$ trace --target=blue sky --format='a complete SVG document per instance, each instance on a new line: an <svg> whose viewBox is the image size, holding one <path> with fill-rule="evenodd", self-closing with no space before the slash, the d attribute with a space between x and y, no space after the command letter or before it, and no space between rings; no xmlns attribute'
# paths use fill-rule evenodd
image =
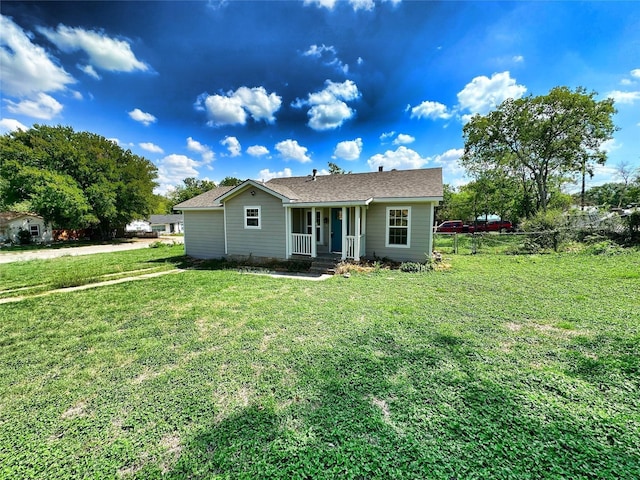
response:
<svg viewBox="0 0 640 480"><path fill-rule="evenodd" d="M0 132L38 124L65 125L97 133L152 161L159 168L159 193L165 193L188 176L218 181L227 176L267 180L276 176L307 175L315 168L323 174L329 161L354 172L396 168L443 167L445 182L458 186L468 181L456 162L463 150L462 126L475 113L485 114L506 98L545 94L555 86L582 87L598 92L598 98L614 97L618 111L614 120L619 129L607 146L610 161L598 170L590 185L616 180L616 165L640 166L640 2L550 2L307 0L303 1L119 2L2 2L0 32L1 90Z"/></svg>

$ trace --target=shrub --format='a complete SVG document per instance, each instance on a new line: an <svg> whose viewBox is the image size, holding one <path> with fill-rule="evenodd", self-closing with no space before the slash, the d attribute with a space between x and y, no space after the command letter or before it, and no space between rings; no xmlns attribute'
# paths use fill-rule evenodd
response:
<svg viewBox="0 0 640 480"><path fill-rule="evenodd" d="M27 230L20 228L18 231L17 235L18 243L21 245L28 245L32 243L32 238L31 233Z"/></svg>
<svg viewBox="0 0 640 480"><path fill-rule="evenodd" d="M605 240L596 243L592 243L584 249L584 253L595 255L614 255L619 254L624 252L623 248L614 242L610 240Z"/></svg>
<svg viewBox="0 0 640 480"><path fill-rule="evenodd" d="M433 270L433 266L430 261L425 263L411 262L403 262L400 266L400 270L404 272L411 273L418 273L425 272Z"/></svg>

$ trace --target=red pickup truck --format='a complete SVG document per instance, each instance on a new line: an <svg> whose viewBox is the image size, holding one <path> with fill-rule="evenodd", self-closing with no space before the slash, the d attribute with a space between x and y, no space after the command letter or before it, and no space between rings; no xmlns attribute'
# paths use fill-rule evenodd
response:
<svg viewBox="0 0 640 480"><path fill-rule="evenodd" d="M469 226L469 231L474 232L502 232L500 233L509 232L513 232L514 228L511 222L502 220L492 220L487 222L479 222L474 225Z"/></svg>
<svg viewBox="0 0 640 480"><path fill-rule="evenodd" d="M469 232L469 225L465 224L460 220L454 220L452 221L446 221L442 223L436 227L436 232L453 233L465 233Z"/></svg>

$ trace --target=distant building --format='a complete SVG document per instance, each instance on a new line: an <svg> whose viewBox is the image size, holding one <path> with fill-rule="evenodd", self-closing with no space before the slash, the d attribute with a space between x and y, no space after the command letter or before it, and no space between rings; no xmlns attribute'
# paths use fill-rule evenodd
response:
<svg viewBox="0 0 640 480"><path fill-rule="evenodd" d="M20 212L0 212L0 242L6 242L19 243L19 234L20 230L29 232L32 242L37 243L42 243L51 242L52 238L52 230L46 223L43 218L35 214Z"/></svg>
<svg viewBox="0 0 640 480"><path fill-rule="evenodd" d="M125 226L125 232L129 233L142 232L152 232L152 230L150 222L145 220L135 220Z"/></svg>
<svg viewBox="0 0 640 480"><path fill-rule="evenodd" d="M184 216L181 214L171 214L167 215L150 215L150 223L152 231L166 234L183 233L184 229Z"/></svg>

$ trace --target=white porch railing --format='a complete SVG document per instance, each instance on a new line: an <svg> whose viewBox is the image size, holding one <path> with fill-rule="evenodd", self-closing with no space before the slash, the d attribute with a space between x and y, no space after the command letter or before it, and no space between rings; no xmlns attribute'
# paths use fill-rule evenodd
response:
<svg viewBox="0 0 640 480"><path fill-rule="evenodd" d="M356 256L356 236L346 235L346 258L354 259L357 257L358 259L365 255L365 235L360 235L359 240L359 244L358 255Z"/></svg>
<svg viewBox="0 0 640 480"><path fill-rule="evenodd" d="M291 245L292 249L291 253L301 255L312 255L312 247L311 247L313 236L312 234L305 234L291 233Z"/></svg>

